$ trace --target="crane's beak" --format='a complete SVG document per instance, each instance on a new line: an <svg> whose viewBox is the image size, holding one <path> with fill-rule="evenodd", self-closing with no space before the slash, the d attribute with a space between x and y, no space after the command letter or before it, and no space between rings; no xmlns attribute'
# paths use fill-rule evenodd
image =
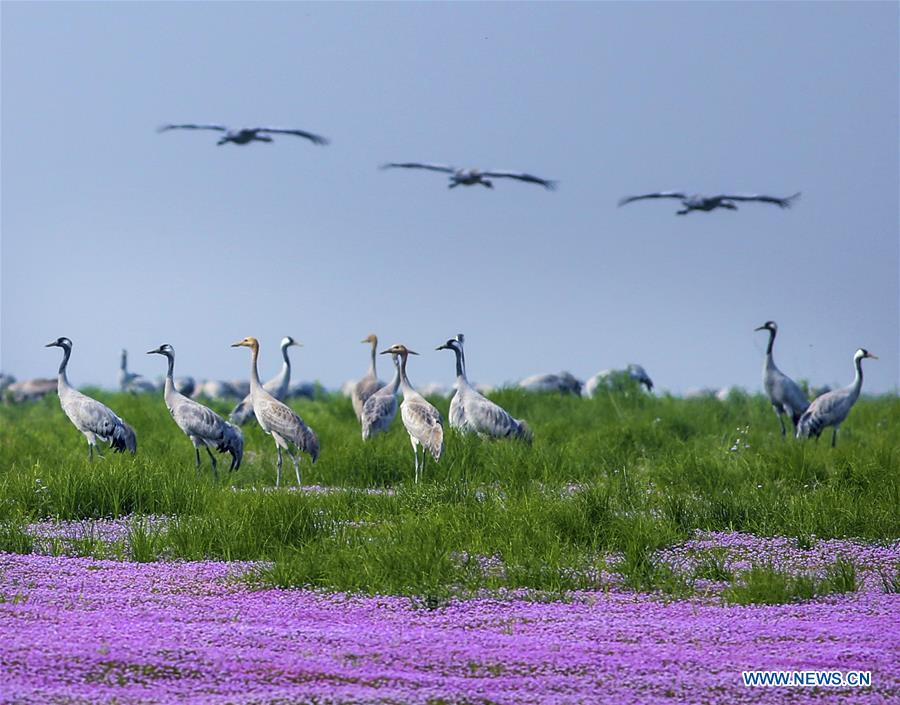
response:
<svg viewBox="0 0 900 705"><path fill-rule="evenodd" d="M244 345L244 341L241 341L231 344L231 347L239 347Z"/></svg>
<svg viewBox="0 0 900 705"><path fill-rule="evenodd" d="M387 349L387 350L382 351L378 354L388 354L392 353L392 351L391 349ZM367 341L362 341L365 342Z"/></svg>
<svg viewBox="0 0 900 705"><path fill-rule="evenodd" d="M58 342L57 344L56 340L45 345L45 347L51 347L58 346Z"/></svg>
<svg viewBox="0 0 900 705"><path fill-rule="evenodd" d="M874 359L879 359L876 355L869 353L868 356L869 358Z"/></svg>
<svg viewBox="0 0 900 705"><path fill-rule="evenodd" d="M435 348L436 351L439 351L447 348L446 344L443 344Z"/></svg>
<svg viewBox="0 0 900 705"><path fill-rule="evenodd" d="M416 352L411 350L407 349L407 353L413 355L418 355L420 354Z"/></svg>
<svg viewBox="0 0 900 705"><path fill-rule="evenodd" d="M156 349L148 351L147 350L146 354L160 354L160 350L159 349Z"/></svg>
<svg viewBox="0 0 900 705"><path fill-rule="evenodd" d="M767 330L767 327L763 325L754 329L754 331Z"/></svg>

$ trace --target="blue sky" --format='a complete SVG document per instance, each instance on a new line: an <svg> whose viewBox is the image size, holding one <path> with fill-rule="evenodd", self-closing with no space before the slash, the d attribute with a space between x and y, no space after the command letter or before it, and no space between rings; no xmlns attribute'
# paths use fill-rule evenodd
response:
<svg viewBox="0 0 900 705"><path fill-rule="evenodd" d="M898 3L582 3L576 4L2 3L2 257L0 367L20 378L54 375L59 352L41 347L61 334L74 339L71 382L114 385L120 348L131 350L134 370L154 377L163 371L158 359L136 355L167 341L177 348L177 372L201 378L239 378L247 375L247 354L228 345L249 334L261 338L261 376L275 373L279 338L291 334L306 345L295 353L296 376L335 386L366 371L366 348L358 342L370 332L420 351L409 370L412 382L453 381L452 356L432 349L452 334L465 332L472 380L497 383L566 368L584 379L599 370L639 361L664 390L735 384L758 390L766 335L752 331L769 318L780 323L775 360L789 375L837 385L850 382L852 352L861 345L881 356L866 367L866 390L895 391L900 367L898 69ZM738 210L675 217L676 202L644 202L616 208L620 196L663 189L804 194L791 211L750 203ZM518 182L449 190L439 173L377 170L388 160L418 160L529 171L561 182L556 193ZM215 133L154 132L158 124L184 121L301 127L333 139L324 149L291 137L245 147L215 146Z"/></svg>

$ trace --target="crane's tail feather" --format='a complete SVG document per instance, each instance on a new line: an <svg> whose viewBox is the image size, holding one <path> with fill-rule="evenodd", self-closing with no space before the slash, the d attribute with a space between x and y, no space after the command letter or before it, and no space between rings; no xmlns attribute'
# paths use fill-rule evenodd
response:
<svg viewBox="0 0 900 705"><path fill-rule="evenodd" d="M240 429L232 424L226 423L223 437L217 447L217 452L227 452L231 455L232 459L230 470L239 470L243 454L243 435Z"/></svg>
<svg viewBox="0 0 900 705"><path fill-rule="evenodd" d="M533 440L533 434L532 430L527 422L523 420L516 420L517 428L516 437L527 442L530 446Z"/></svg>
<svg viewBox="0 0 900 705"><path fill-rule="evenodd" d="M822 426L821 421L813 416L813 414L807 411L799 419L796 425L796 438L808 438L811 436L817 437L821 434Z"/></svg>
<svg viewBox="0 0 900 705"><path fill-rule="evenodd" d="M133 455L136 453L137 444L135 431L126 422L122 421L114 427L112 435L109 441L111 448L116 452L125 452L126 450Z"/></svg>

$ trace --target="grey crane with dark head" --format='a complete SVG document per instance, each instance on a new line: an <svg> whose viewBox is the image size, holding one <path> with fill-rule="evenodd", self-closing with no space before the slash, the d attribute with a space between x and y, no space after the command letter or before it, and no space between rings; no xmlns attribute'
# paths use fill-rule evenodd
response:
<svg viewBox="0 0 900 705"><path fill-rule="evenodd" d="M174 370L174 348L168 344L163 344L156 349L148 351L147 354L158 354L167 358L168 364L164 389L164 397L165 403L174 421L190 440L195 448L196 468L201 468L200 447L204 447L209 457L213 472L217 476L217 461L209 448L214 447L219 452L228 452L232 458L230 470L237 470L240 466L243 453L243 437L239 428L228 423L212 410L177 391L173 376Z"/></svg>
<svg viewBox="0 0 900 705"><path fill-rule="evenodd" d="M639 200L652 199L676 199L681 201L683 209L676 212L677 215L685 215L692 211L700 211L707 212L717 209L737 210L738 208L735 202L757 202L773 204L783 208L790 208L795 200L801 196L800 192L784 198L770 196L759 194L722 194L711 196L705 196L697 194L691 195L683 192L669 191L665 191L621 198L618 205L622 206Z"/></svg>
<svg viewBox="0 0 900 705"><path fill-rule="evenodd" d="M69 384L66 371L73 345L72 341L64 336L50 343L44 347L61 347L64 353L58 372L57 389L62 409L72 423L87 439L89 450L89 460L92 460L95 447L98 438L108 443L115 452L129 451L133 455L136 451L136 436L134 430L109 408L100 402L79 392Z"/></svg>
<svg viewBox="0 0 900 705"><path fill-rule="evenodd" d="M415 458L415 482L417 483L420 475L424 470L427 453L431 453L436 462L440 459L443 449L443 432L441 416L437 409L412 387L407 377L406 368L408 355L419 355L402 344L396 344L380 353L396 355L400 357L400 387L403 394L403 401L400 406L401 418L410 438ZM418 448L421 444L424 450L420 466Z"/></svg>
<svg viewBox="0 0 900 705"><path fill-rule="evenodd" d="M381 387L365 401L360 418L362 437L364 441L377 434L388 430L396 414L398 406L396 396L400 383L400 364L398 354L393 354L392 359L395 369L395 373L391 382Z"/></svg>
<svg viewBox="0 0 900 705"><path fill-rule="evenodd" d="M497 438L517 438L530 441L533 435L526 421L515 419L498 405L482 395L468 381L466 372L464 348L464 335L460 333L435 349L454 351L456 362L456 391L450 403L449 420L450 426L464 433L475 433L482 437Z"/></svg>
<svg viewBox="0 0 900 705"><path fill-rule="evenodd" d="M195 130L209 130L224 133L216 144L220 146L227 143L232 143L238 145L245 145L252 142L272 142L273 140L270 134L282 134L302 137L317 145L327 145L329 140L319 135L304 130L267 127L249 127L230 129L226 126L215 124L168 124L158 127L157 132L163 132L180 129Z"/></svg>
<svg viewBox="0 0 900 705"><path fill-rule="evenodd" d="M138 393L149 392L155 392L157 389L156 385L139 374L133 372L129 372L127 368L127 350L121 349L120 368L118 376L120 390L126 392Z"/></svg>
<svg viewBox="0 0 900 705"><path fill-rule="evenodd" d="M298 487L302 484L299 460L291 449L292 444L300 451L308 453L313 464L317 460L319 453L319 441L315 433L292 409L265 390L259 379L258 372L258 360L259 344L257 338L247 337L233 344L232 347L248 347L251 351L250 382L250 392L254 413L263 431L273 437L277 451L277 465L276 486L280 486L282 474L282 449L286 450L290 457L294 466Z"/></svg>
<svg viewBox="0 0 900 705"><path fill-rule="evenodd" d="M466 186L481 185L487 188L493 188L493 183L488 179L493 178L507 178L543 186L546 190L553 190L557 187L555 181L545 179L526 173L503 170L461 169L448 165L428 163L419 163L408 162L404 163L389 163L382 165L381 169L399 168L412 169L420 169L450 174L450 181L448 188L454 188L461 185Z"/></svg>
<svg viewBox="0 0 900 705"><path fill-rule="evenodd" d="M763 325L755 329L755 331L768 330L769 337L763 369L762 376L765 391L780 422L782 435L787 435L783 417L786 414L795 430L800 418L809 406L809 402L802 390L792 379L780 371L775 364L773 357L773 345L778 329L777 324L773 321L766 321Z"/></svg>
<svg viewBox="0 0 900 705"><path fill-rule="evenodd" d="M839 428L848 415L859 396L863 379L861 361L866 358L877 359L875 355L864 349L860 348L855 353L853 359L855 370L855 376L853 382L847 387L826 393L816 398L801 417L797 426L796 434L797 438L806 438L813 435L817 440L825 427L831 426L833 430L831 446L835 446Z"/></svg>
<svg viewBox="0 0 900 705"><path fill-rule="evenodd" d="M280 347L283 360L281 369L277 375L264 383L263 388L279 401L283 401L286 397L290 388L291 372L291 364L288 351L291 346L303 347L301 343L296 342L291 336L286 336L281 340ZM248 392L242 401L238 403L231 413L229 419L232 423L243 425L254 416L251 396Z"/></svg>
<svg viewBox="0 0 900 705"><path fill-rule="evenodd" d="M377 336L373 333L360 342L371 345L370 358L370 365L366 375L357 382L353 387L351 391L351 400L353 408L358 420L362 422L362 415L364 406L367 400L379 389L385 385L377 376L376 365L376 354L378 342Z"/></svg>

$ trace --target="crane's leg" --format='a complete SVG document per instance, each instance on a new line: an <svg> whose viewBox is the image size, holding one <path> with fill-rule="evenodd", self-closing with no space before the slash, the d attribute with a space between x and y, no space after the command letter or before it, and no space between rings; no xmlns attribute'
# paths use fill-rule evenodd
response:
<svg viewBox="0 0 900 705"><path fill-rule="evenodd" d="M836 440L838 432L838 427L834 427L833 429L831 445L832 448L836 447Z"/></svg>
<svg viewBox="0 0 900 705"><path fill-rule="evenodd" d="M412 440L412 446L414 450L414 468L415 466L414 482L418 483L419 472L419 468L418 447L416 442Z"/></svg>
<svg viewBox="0 0 900 705"><path fill-rule="evenodd" d="M93 458L93 445L89 441L88 445L89 453L89 462L92 462Z"/></svg>
<svg viewBox="0 0 900 705"><path fill-rule="evenodd" d="M277 455L277 466L276 483L276 487L279 487L280 485L282 473L282 464L283 462L281 446L276 443Z"/></svg>
<svg viewBox="0 0 900 705"><path fill-rule="evenodd" d="M205 446L211 462L211 463L214 476L218 481L217 463L216 459L208 446Z"/></svg>
<svg viewBox="0 0 900 705"><path fill-rule="evenodd" d="M284 450L286 450L290 457L294 466L297 483L298 487L301 487L302 485L301 473L299 465L299 460L289 447Z"/></svg>
<svg viewBox="0 0 900 705"><path fill-rule="evenodd" d="M201 464L199 449L199 447L195 445L195 469L199 472Z"/></svg>

